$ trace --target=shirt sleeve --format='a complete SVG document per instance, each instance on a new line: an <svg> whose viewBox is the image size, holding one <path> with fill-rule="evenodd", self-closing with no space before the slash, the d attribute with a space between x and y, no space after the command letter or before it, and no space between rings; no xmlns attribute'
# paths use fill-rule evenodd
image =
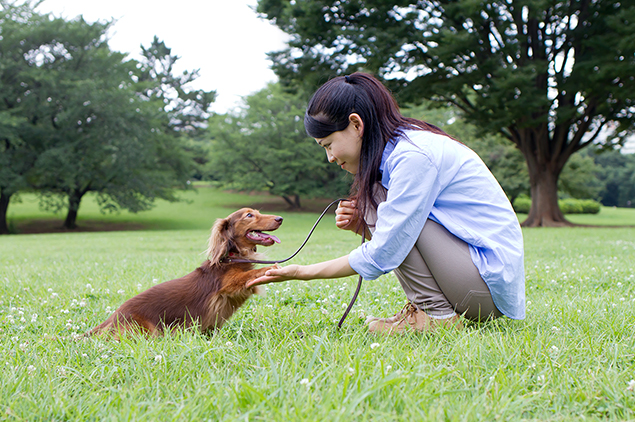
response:
<svg viewBox="0 0 635 422"><path fill-rule="evenodd" d="M388 178L387 189L387 199L378 205L376 227L371 240L352 251L349 257L349 265L366 280L372 280L399 267L414 246L441 190L439 179L439 171L424 151L410 151L394 152L386 163L384 181Z"/></svg>

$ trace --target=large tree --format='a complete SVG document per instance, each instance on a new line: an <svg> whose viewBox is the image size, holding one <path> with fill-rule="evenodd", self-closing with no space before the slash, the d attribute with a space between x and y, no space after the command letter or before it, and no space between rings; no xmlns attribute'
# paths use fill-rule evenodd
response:
<svg viewBox="0 0 635 422"><path fill-rule="evenodd" d="M331 76L361 70L372 72L383 78L402 103L421 101L425 98L459 108L467 120L486 132L502 134L524 154L529 173L532 206L524 226L559 226L568 224L558 206L557 188L559 175L572 154L593 143L602 143L609 147L619 144L635 127L635 10L631 0L433 0L426 1L401 0L319 0L309 1L259 0L258 11L292 36L288 49L271 54L276 72L287 86L304 85L311 89Z"/></svg>
<svg viewBox="0 0 635 422"><path fill-rule="evenodd" d="M179 76L172 76L172 66L177 59L164 44L155 38L141 62L126 59L124 55L110 50L106 35L109 23L88 23L80 17L72 20L56 19L36 13L29 3L18 6L1 1L2 13L0 45L0 78L4 102L0 106L0 138L2 142L0 180L1 194L0 203L1 231L6 233L6 211L10 196L21 189L33 189L41 192L44 207L55 209L68 208L64 227L74 228L81 200L87 192L95 192L102 210L126 209L134 212L148 209L156 198L176 201L175 188L184 187L191 173L192 161L185 149L184 139L196 134L207 117L207 110L214 99L214 92L191 90L185 86L196 77L196 72L185 72Z"/></svg>
<svg viewBox="0 0 635 422"><path fill-rule="evenodd" d="M269 84L266 88L245 98L245 106L234 112L213 116L208 124L211 138L210 172L212 178L222 183L227 188L250 191L267 191L284 199L291 208L301 208L301 198L338 196L347 194L349 183L344 178L344 173L338 167L328 163L322 149L304 132L303 121L305 103L303 99L283 92L278 84Z"/></svg>
<svg viewBox="0 0 635 422"><path fill-rule="evenodd" d="M29 187L38 154L45 150L50 141L51 121L47 119L45 110L51 105L45 92L43 97L34 92L33 88L47 82L46 75L37 76L39 72L38 65L46 61L46 45L54 50L55 46L53 40L59 28L59 22L34 12L30 3L15 5L4 0L0 0L0 234L9 233L6 217L10 201L19 191ZM47 85L58 82L53 78L49 78Z"/></svg>

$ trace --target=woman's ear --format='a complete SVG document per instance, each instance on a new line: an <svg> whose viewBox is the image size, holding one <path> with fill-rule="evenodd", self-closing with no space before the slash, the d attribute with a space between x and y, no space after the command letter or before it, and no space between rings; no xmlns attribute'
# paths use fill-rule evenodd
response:
<svg viewBox="0 0 635 422"><path fill-rule="evenodd" d="M349 116L349 124L352 124L355 129L358 133L360 137L363 135L364 124L363 121L360 116L356 113L351 113Z"/></svg>

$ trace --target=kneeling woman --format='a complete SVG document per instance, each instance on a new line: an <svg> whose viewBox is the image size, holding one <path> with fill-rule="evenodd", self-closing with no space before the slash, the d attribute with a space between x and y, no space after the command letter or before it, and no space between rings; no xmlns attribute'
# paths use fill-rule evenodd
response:
<svg viewBox="0 0 635 422"><path fill-rule="evenodd" d="M378 80L367 74L356 73L343 77L336 77L319 88L310 101L305 116L305 129L326 151L328 159L354 175L354 199L340 203L336 212L336 227L362 233L361 217L370 229L363 234L370 240L347 255L330 261L305 266L291 265L275 270L254 281L252 285L296 279L304 280L347 277L357 273L369 281L394 270L409 302L400 311L390 318L368 318L369 331L395 333L407 330L430 331L441 325L460 325L459 314L470 320L482 320L504 316L516 319L524 319L524 277L522 233L516 216L504 192L486 166L474 152L433 125L401 115L396 102L389 92Z"/></svg>

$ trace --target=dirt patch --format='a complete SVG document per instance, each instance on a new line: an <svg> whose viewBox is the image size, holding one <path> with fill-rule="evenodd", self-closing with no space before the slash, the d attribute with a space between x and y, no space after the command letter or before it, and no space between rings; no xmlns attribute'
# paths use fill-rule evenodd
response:
<svg viewBox="0 0 635 422"><path fill-rule="evenodd" d="M83 220L77 223L77 229L67 229L63 227L63 221L54 219L42 219L40 220L28 220L15 224L15 234L31 234L54 233L100 232L111 231L131 231L148 229L148 226L140 223L109 222L94 220Z"/></svg>

